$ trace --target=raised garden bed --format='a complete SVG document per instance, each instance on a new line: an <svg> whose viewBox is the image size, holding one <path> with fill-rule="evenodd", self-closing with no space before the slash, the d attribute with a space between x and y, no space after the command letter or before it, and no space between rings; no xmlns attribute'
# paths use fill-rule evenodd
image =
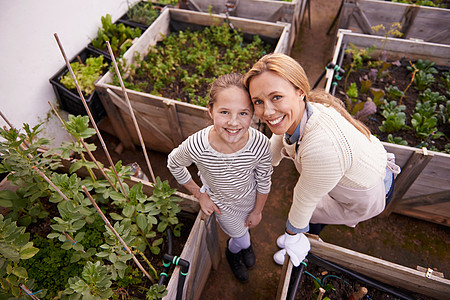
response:
<svg viewBox="0 0 450 300"><path fill-rule="evenodd" d="M270 0L244 0L234 1L236 5L232 5L233 1L222 0L215 0L211 1L205 0L198 0L190 2L192 1L187 2L187 8L195 11L208 12L210 11L216 14L225 14L227 10L229 11L229 15L232 16L270 22L285 22L291 24L291 29L289 35L289 44L291 50L298 35L303 18L307 0L278 1ZM226 5L228 2L230 5L228 9Z"/></svg>
<svg viewBox="0 0 450 300"><path fill-rule="evenodd" d="M139 28L144 31L153 23L160 13L164 5L159 4L155 4L150 1L141 1L128 8L130 9L117 21L119 22L132 27Z"/></svg>
<svg viewBox="0 0 450 300"><path fill-rule="evenodd" d="M392 137L400 137L404 140L412 142L407 146L389 143L382 138L387 134L379 130L380 126L386 126L385 117L381 115L381 105L377 107L377 113L360 119L370 127L372 132L380 137L387 151L395 154L397 163L402 169L402 173L397 177L394 197L386 210L386 214L395 212L449 226L450 222L450 196L450 155L443 152L429 151L430 147L441 147L440 151L445 151L445 145L449 142L448 124L440 128L448 136L434 139L433 134L418 140L412 140L412 135L418 135L418 131L409 133L406 128L392 133ZM378 51L373 52L372 56L376 58L382 57L379 49L384 49L387 59L392 62L401 61L416 63L419 59L428 60L437 64L445 73L450 65L450 46L430 43L366 35L340 30L333 58L333 63L340 65L344 63L344 50L349 48L351 44L361 49L366 49L374 46ZM336 80L332 71L328 71L327 76L326 90L334 94L348 104L348 95L346 90L341 90L339 86L345 84L345 78L340 79L337 84L333 84ZM384 75L373 82L374 86L382 83L383 89L386 84L394 86L403 81L411 82L411 74L403 73L402 78L396 79L392 77L402 66L397 66L395 71L390 72L383 68ZM414 82L408 89L402 104L408 104L408 101L412 101L412 107L405 110L408 114L407 125L413 127L410 121L412 112L418 112L414 109L417 102L426 102L419 97ZM354 100L353 104L357 102L364 104L368 97L375 99L374 94L369 91L365 94L360 92L361 88L360 77L363 82L365 77L361 75L356 77L359 94L364 95L363 100ZM390 97L387 92L383 97L391 101ZM347 78L347 89L351 84L350 79ZM441 104L445 105L446 101L441 99ZM407 87L399 87L400 92ZM416 92L410 95L409 92Z"/></svg>
<svg viewBox="0 0 450 300"><path fill-rule="evenodd" d="M143 138L148 148L159 152L168 153L190 135L202 128L206 127L210 120L206 107L180 101L166 96L161 96L132 90L127 88L127 94L135 111L136 117L141 129ZM141 59L145 57L155 45L171 33L189 27L193 30L200 29L210 26L221 26L226 24L226 18L222 16L165 7L157 19L125 54L123 60L127 66L134 65L137 60L137 53ZM110 120L110 126L106 126L102 129L118 137L126 148L131 148L138 143L136 131L132 126L131 118L121 88L112 84L114 77L113 72L107 72L96 84L96 89L99 93ZM239 18L229 17L235 28L239 28L244 34L252 37L257 35L264 41L271 46L271 51L285 53L289 50L288 41L289 24L276 24ZM245 72L245 68L234 71ZM204 97L208 89L203 89ZM153 82L150 78L147 82ZM255 57L255 61L260 57Z"/></svg>
<svg viewBox="0 0 450 300"><path fill-rule="evenodd" d="M150 212L157 207L167 210L166 220L176 236L177 226L172 226L174 215L169 213L178 211L177 216L186 225L181 230L182 238L173 238L172 255L180 257L190 264L183 289L180 293L184 299L187 293L196 296L200 295L211 268L217 266L220 255L218 248L215 218L202 218L198 203L192 196L175 192L182 202L172 202L168 197L151 209L148 205L150 196L157 201L171 194L168 188L133 177L127 178L120 164L115 165L125 186L129 186L127 202L122 202L124 196L119 192L115 192L102 177L103 173L82 159L62 160L62 166L55 172L51 171L52 159L47 151L42 152L38 147L45 146L45 140L36 140L28 149L20 150L5 158L6 166L17 165L11 172L20 173L20 177L10 175L14 185L5 178L0 185L0 200L3 207L2 214L5 218L5 223L1 220L3 230L7 219L15 221L31 236L30 242L41 245L54 243L54 247L41 249L47 254L37 264L27 264L38 251L25 242L26 235L12 241L9 237L11 230L2 235L2 249L11 249L0 253L3 263L0 271L11 285L2 285L1 293L13 293L17 297L20 293L19 283L25 283L30 290L42 290L38 296L42 299L51 292L55 295L65 289L65 293L71 293L96 296L100 299L111 298L113 293L118 297L133 296L143 300L152 283L125 254L123 246L110 235L108 239L105 234L105 225L79 189L82 184L86 186L111 223L132 250L140 263L156 282L163 271L171 277L166 284L166 299L176 299L178 286L179 266L163 270L162 259L167 250L165 231L161 226L163 218ZM51 275L60 270L62 279L70 273L69 285L56 285L57 278L41 278L51 285L43 288L41 281L33 282L33 275L50 271ZM52 188L32 168L38 166L68 198L67 202ZM84 137L89 137L89 129L74 119L71 126L78 124ZM68 179L64 174L72 173L81 165L89 167L89 171L82 167ZM147 229L155 215L154 235ZM2 152L9 147L19 148L18 144L2 144ZM137 227L151 245L147 245L143 237L134 235ZM123 227L131 212L135 217L128 226ZM37 127L29 130L29 139L35 134ZM112 181L114 177L110 170L105 170ZM63 159L69 146L65 145L62 154ZM12 141L15 135L10 131L8 139ZM28 157L30 163L17 163ZM7 270L6 265L12 265L15 271ZM34 272L33 265L42 271ZM141 251L148 259L140 257ZM115 185L120 192L122 185ZM89 178L96 178L91 184ZM16 249L20 255L14 256ZM134 206L135 213L129 210ZM95 263L86 269L90 262ZM24 253L25 245L29 251Z"/></svg>
<svg viewBox="0 0 450 300"><path fill-rule="evenodd" d="M419 271L402 266L324 242L311 234L308 238L311 243L311 255L307 256L308 262L304 270L310 274L303 273L297 291L294 283L296 277L291 278L294 268L287 255L282 272L276 299L316 299L318 292L315 287L314 281L321 281L319 285L327 291L323 296L333 299L347 299L361 287L366 287L368 291L367 296L371 299L444 299L450 291L450 281L427 271ZM326 284L331 284L335 291L331 291L331 286ZM296 298L289 298L294 294Z"/></svg>
<svg viewBox="0 0 450 300"><path fill-rule="evenodd" d="M62 68L49 80L53 88L61 109L75 115L88 115L76 88L70 89L61 83L61 79L68 74L70 75L67 66ZM98 93L95 90L88 95L84 95L87 104L93 116L97 123L101 121L106 115L105 110L100 100ZM79 62L85 63L87 58L94 57L98 57L100 54L89 49L85 48L76 55L70 61L70 63ZM112 61L105 56L103 61L109 65ZM105 66L103 74L105 74L108 68Z"/></svg>
<svg viewBox="0 0 450 300"><path fill-rule="evenodd" d="M403 34L402 39L419 39L428 42L450 44L450 10L447 8L442 8L417 5L375 0L345 0L339 17L338 28L347 29L351 29L353 32L377 35L384 35L384 32L376 32L372 27L378 25L383 25L388 28L394 23L400 23Z"/></svg>

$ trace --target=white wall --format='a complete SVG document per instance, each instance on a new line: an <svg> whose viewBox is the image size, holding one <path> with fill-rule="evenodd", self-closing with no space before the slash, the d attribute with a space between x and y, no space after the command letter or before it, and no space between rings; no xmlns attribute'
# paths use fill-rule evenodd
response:
<svg viewBox="0 0 450 300"><path fill-rule="evenodd" d="M23 123L27 123L33 126L41 122L46 122L43 135L52 138L65 139L66 134L60 127L60 123L52 116L49 101L56 106L57 100L49 80L65 63L53 33L57 33L66 54L69 60L85 47L96 35L97 30L101 25L101 16L111 14L113 22L125 13L128 8L127 0L0 0L0 109L4 116L17 128L21 128ZM6 125L0 118L0 126ZM129 0L131 4L137 0Z"/></svg>

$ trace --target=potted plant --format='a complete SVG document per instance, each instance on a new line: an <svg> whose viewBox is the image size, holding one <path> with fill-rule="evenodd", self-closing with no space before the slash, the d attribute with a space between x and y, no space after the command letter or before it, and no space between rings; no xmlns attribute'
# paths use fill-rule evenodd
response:
<svg viewBox="0 0 450 300"><path fill-rule="evenodd" d="M131 27L137 27L145 31L154 21L158 16L164 6L159 4L155 4L150 1L140 1L129 8L126 14L123 15L118 21L118 22L122 23Z"/></svg>
<svg viewBox="0 0 450 300"><path fill-rule="evenodd" d="M87 104L96 121L99 122L104 118L106 114L98 95L95 91L94 82L102 75L106 73L108 65L110 64L111 60L86 48L80 52L71 60L71 64ZM87 115L86 110L78 93L67 67L63 67L49 80L53 88L59 104L62 109L72 114L79 115Z"/></svg>
<svg viewBox="0 0 450 300"><path fill-rule="evenodd" d="M450 52L450 46L446 45L353 33L340 29L332 63L340 65L346 70L346 74L338 81L333 71L328 71L326 89L342 100L352 114L365 123L382 141L387 151L395 154L397 164L403 169L396 180L396 191L393 198L385 213L395 212L441 224L448 225L448 218L440 212L449 208L450 165L448 119L448 56ZM372 48L379 50L369 54L368 49Z"/></svg>
<svg viewBox="0 0 450 300"><path fill-rule="evenodd" d="M176 268L166 288L157 284L162 265L162 251L168 251L164 243L166 229L170 227L175 236L185 235L185 246L172 247L182 259L201 256L202 263L191 261L186 287L200 291L214 260L209 253L214 249L207 246L208 240L216 234L215 222L205 224L198 213L199 207L192 197L176 192L158 178L155 184L130 177L130 170L119 162L110 169L103 169L101 162L85 160L85 154L95 150L93 144L86 144L83 140L93 134L86 116L70 116L64 127L74 136L75 141L63 143L55 155L52 150L43 152L39 149L48 142L44 139L36 139L40 124L34 127L24 126L25 133L15 129L1 129L1 134L4 139L0 147L4 159L0 169L10 171L9 181L18 187L16 191L4 190L0 192L1 203L6 209L4 223L9 226L17 221L27 227L17 232L28 232L12 245L20 251L20 257L15 257L12 251L2 251L0 258L8 265L14 266L6 270L9 274L15 269L8 285L2 284L0 292L10 296L18 295L19 283L26 283L29 288L41 289L39 296L43 299L64 294L71 298L77 299L81 296L106 299L115 294L119 297L126 294L141 298L146 296L160 299L168 293L177 294ZM180 213L184 214L184 220L192 223L192 229L181 229L179 222ZM7 247L8 239L0 241L3 250ZM139 270L133 262L147 266ZM80 158L69 160L65 159L74 154ZM165 277L173 271L167 268ZM201 279L197 282L192 281L194 276ZM116 176L111 171L113 167L117 170ZM148 270L143 278L141 272ZM142 290L136 286L146 286Z"/></svg>
<svg viewBox="0 0 450 300"><path fill-rule="evenodd" d="M102 27L98 29L96 38L92 40L88 47L92 51L96 52L107 57L111 59L110 55L107 49L106 41L109 41L115 57L123 55L132 44L134 39L138 37L142 34L142 30L139 28L133 28L122 23L116 23L118 24L112 22L111 15L107 14L106 16L102 16L101 19Z"/></svg>
<svg viewBox="0 0 450 300"><path fill-rule="evenodd" d="M208 86L217 74L202 68L212 67L213 71L230 72L235 71L244 72L247 67L240 65L242 61L236 57L231 59L238 51L247 51L247 56L254 55L247 63L249 67L264 52L251 48L255 45L253 37L257 35L276 52L286 53L288 49L287 33L289 29L289 24L278 24L231 17L228 19L236 29L240 29L241 33L233 31L222 25L227 24L227 19L223 16L165 7L158 18L125 54L121 63L127 87L127 94L136 112L136 117L139 122L147 147L167 154L191 134L206 126L209 121L207 109L194 103L205 102ZM119 138L125 147L131 148L137 140L135 130L128 126L129 111L124 105L122 89L114 83L114 74L109 72L96 84L96 88L107 105L106 109L110 119L114 119L110 126L105 126L104 130L108 131ZM193 35L199 36L203 29L216 27L217 31L208 29L211 35L218 34L220 43L229 43L239 41L236 46L225 46L221 59L217 61L218 53L204 57L202 55L217 46L211 46L209 50L198 51L200 45L206 45L203 40L188 40L186 28L190 28ZM185 57L191 60L204 58L204 63L198 63L189 70L175 67L182 55L162 58L164 53L174 52L173 48L182 43L194 43L189 47L195 51ZM140 89L146 81L150 84L150 90L132 91L129 79L151 69L150 78L133 85ZM162 51L164 42L156 43L170 39L175 42ZM161 91L171 89L179 94L165 94ZM168 74L173 70L183 72L180 74ZM229 37L229 40L221 40L222 34ZM142 65L145 67L138 70L137 65ZM238 68L233 69L232 64L237 64ZM180 91L184 85L189 89ZM192 74L194 70L201 73ZM201 93L197 91L201 85ZM185 101L178 101L184 97ZM202 98L196 97L201 94ZM149 58L153 60L144 61ZM197 89L194 93L193 88Z"/></svg>

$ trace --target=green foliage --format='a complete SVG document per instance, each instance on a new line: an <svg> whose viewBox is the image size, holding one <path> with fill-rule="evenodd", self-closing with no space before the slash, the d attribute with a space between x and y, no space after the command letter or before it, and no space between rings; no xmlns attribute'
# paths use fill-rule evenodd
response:
<svg viewBox="0 0 450 300"><path fill-rule="evenodd" d="M420 91L424 90L433 83L437 80L435 79L434 74L438 73L435 67L435 63L428 60L419 59L416 63L411 66L408 66L407 69L412 72L418 70L415 75L414 82L416 89Z"/></svg>
<svg viewBox="0 0 450 300"><path fill-rule="evenodd" d="M164 38L162 42L151 48L145 58L141 58L138 53L135 58L135 64L126 67L124 61L121 67L128 76L125 80L125 86L135 90L148 92L158 96L169 95L174 99L205 106L207 102L207 91L214 80L221 75L233 72L243 72L249 69L254 62L270 50L270 46L265 44L257 35L249 44L245 41L242 32L230 29L227 25L207 27L200 31L185 30L170 34ZM113 83L119 85L117 77Z"/></svg>
<svg viewBox="0 0 450 300"><path fill-rule="evenodd" d="M103 62L104 57L101 54L100 56L87 58L85 64L78 62L73 62L70 64L77 81L82 92L84 96L88 96L93 93L95 89L94 82L102 75L108 64ZM76 85L69 71L67 74L62 77L60 81L66 88L71 89L76 89Z"/></svg>
<svg viewBox="0 0 450 300"><path fill-rule="evenodd" d="M159 14L159 10L155 9L151 1L142 1L138 3L129 8L127 15L128 19L135 22L146 25L148 26L152 24Z"/></svg>
<svg viewBox="0 0 450 300"><path fill-rule="evenodd" d="M34 243L29 241L30 237L30 233L25 233L25 227L18 227L16 222L8 218L4 219L4 215L0 214L0 275L2 279L0 286L0 295L2 294L14 297L19 297L21 290L19 285L27 283L28 275L27 269L19 265L20 261L31 259L40 250L32 245Z"/></svg>
<svg viewBox="0 0 450 300"><path fill-rule="evenodd" d="M391 101L389 102L385 101L385 104L381 106L382 111L381 113L385 119L382 124L379 128L382 132L390 133L398 131L402 129L406 126L406 116L403 111L407 108L403 105L397 105L397 101Z"/></svg>
<svg viewBox="0 0 450 300"><path fill-rule="evenodd" d="M26 261L21 262L20 265L28 270L30 278L33 278L39 288L47 290L47 299L49 299L56 296L58 292L64 290L68 279L72 276L80 275L83 268L81 264L71 262L73 251L68 251L61 249L61 245L58 241L46 239L37 235L32 238L36 245L40 250L34 257Z"/></svg>
<svg viewBox="0 0 450 300"><path fill-rule="evenodd" d="M381 89L371 88L370 90L373 96L373 102L378 106L379 106L384 103L384 101L385 91Z"/></svg>
<svg viewBox="0 0 450 300"><path fill-rule="evenodd" d="M65 291L66 294L70 295L68 299L73 300L78 299L82 299L91 300L89 299L98 300L107 299L113 295L113 292L111 288L111 276L108 272L108 268L106 266L102 265L100 261L93 263L88 261L84 267L81 276L81 278L77 276L73 277L68 280L69 287Z"/></svg>
<svg viewBox="0 0 450 300"><path fill-rule="evenodd" d="M419 94L419 99L423 102L421 103L430 102L431 104L435 104L444 103L446 99L446 97L444 96L439 94L439 92L432 92L431 89L427 88L423 93Z"/></svg>
<svg viewBox="0 0 450 300"><path fill-rule="evenodd" d="M395 86L390 85L389 87L385 88L385 89L388 99L393 100L397 100L401 98L404 93Z"/></svg>
<svg viewBox="0 0 450 300"><path fill-rule="evenodd" d="M0 128L0 135L4 140L0 142L0 152L3 159L0 165L0 173L10 172L8 179L12 184L18 187L16 193L9 191L0 191L0 200L3 206L11 208L11 212L7 216L14 220L18 220L20 224L26 226L33 222L46 217L48 214L39 199L51 196L48 183L32 169L33 166L38 167L44 174L48 175L53 170L57 168L60 164L55 157L49 155L45 157L38 149L49 144L49 140L42 138L37 138L41 124L39 124L32 128L28 124L24 124L23 130L26 132L12 128L8 130Z"/></svg>
<svg viewBox="0 0 450 300"><path fill-rule="evenodd" d="M438 131L436 126L437 124L436 104L432 104L429 102L422 103L418 102L416 105L415 112L411 120L411 124L415 131L417 137L424 139L436 139L442 137L443 133Z"/></svg>
<svg viewBox="0 0 450 300"><path fill-rule="evenodd" d="M161 299L165 296L166 296L168 292L166 289L165 285L158 286L158 284L153 284L155 285L152 285L146 295L146 299L149 300L156 300Z"/></svg>
<svg viewBox="0 0 450 300"><path fill-rule="evenodd" d="M408 144L408 142L404 140L400 137L395 137L391 134L390 133L387 137L387 142L395 144L407 146Z"/></svg>
<svg viewBox="0 0 450 300"><path fill-rule="evenodd" d="M443 84L440 84L440 86L448 90L450 90L450 71L449 71L441 73L443 74L440 76L440 80L441 80Z"/></svg>
<svg viewBox="0 0 450 300"><path fill-rule="evenodd" d="M450 124L450 100L449 100L444 104L440 104L439 107L438 116L440 117L442 124Z"/></svg>
<svg viewBox="0 0 450 300"><path fill-rule="evenodd" d="M98 29L97 33L97 37L91 42L94 47L104 51L108 52L106 42L109 41L112 50L115 58L116 57L123 55L126 51L132 44L133 40L141 35L142 31L138 28L133 29L133 28L124 25L123 23L117 24L112 23L111 19L111 15L107 14L107 15L101 17L102 27Z"/></svg>
<svg viewBox="0 0 450 300"><path fill-rule="evenodd" d="M395 2L409 4L413 4L422 6L439 7L443 8L447 8L446 3L441 0L392 0L390 1Z"/></svg>

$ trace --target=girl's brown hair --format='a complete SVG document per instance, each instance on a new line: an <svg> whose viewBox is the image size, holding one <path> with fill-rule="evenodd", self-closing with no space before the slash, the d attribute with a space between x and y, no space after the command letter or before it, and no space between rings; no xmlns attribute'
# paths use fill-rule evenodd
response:
<svg viewBox="0 0 450 300"><path fill-rule="evenodd" d="M246 88L248 89L250 82L252 78L265 72L266 71L271 71L275 73L291 83L295 87L305 93L305 100L308 101L322 104L329 107L330 106L337 111L355 127L368 138L370 138L370 130L361 122L352 117L345 108L341 100L322 90L311 90L308 79L305 72L299 63L288 55L277 53L264 55L245 75L243 79Z"/></svg>
<svg viewBox="0 0 450 300"><path fill-rule="evenodd" d="M211 110L213 107L213 105L216 101L218 93L223 90L231 87L235 87L239 88L248 93L248 91L244 84L243 79L243 75L239 73L231 73L229 74L221 75L213 82L210 88L209 95L208 108Z"/></svg>

